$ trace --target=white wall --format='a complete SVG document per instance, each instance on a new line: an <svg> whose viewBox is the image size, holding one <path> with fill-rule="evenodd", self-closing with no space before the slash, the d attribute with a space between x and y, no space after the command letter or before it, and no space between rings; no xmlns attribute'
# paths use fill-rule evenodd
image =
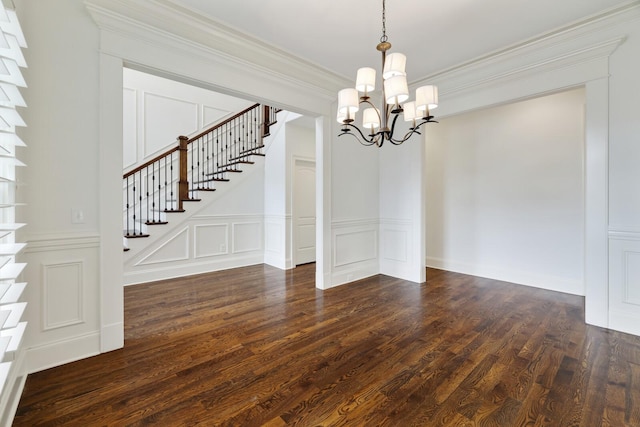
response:
<svg viewBox="0 0 640 427"><path fill-rule="evenodd" d="M29 125L23 133L23 139L30 142L24 158L28 166L25 179L28 185L23 188L28 206L26 210L28 226L25 230L28 246L24 257L30 263L25 273L29 285L24 296L29 302L26 314L29 322L25 343L27 354L27 369L31 372L98 353L100 349L99 222L98 160L99 82L98 52L99 32L81 1L34 2L16 0L15 4L29 45L25 52L29 66L24 72L28 87L23 93L29 107L23 116ZM72 208L82 211L82 222L72 223ZM120 252L112 255L112 262L121 264ZM120 140L113 140L116 152L120 150Z"/></svg>
<svg viewBox="0 0 640 427"><path fill-rule="evenodd" d="M429 266L580 295L584 295L584 88L446 118L428 129L426 157L427 257Z"/></svg>

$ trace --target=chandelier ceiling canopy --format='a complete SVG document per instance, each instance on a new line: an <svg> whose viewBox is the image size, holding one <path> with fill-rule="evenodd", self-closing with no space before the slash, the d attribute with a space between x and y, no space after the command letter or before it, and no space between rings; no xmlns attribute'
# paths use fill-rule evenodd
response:
<svg viewBox="0 0 640 427"><path fill-rule="evenodd" d="M341 90L338 94L338 105L337 120L342 126L339 136L346 135L352 135L363 145L373 145L381 147L386 140L398 146L415 134L420 134L419 128L426 123L436 123L430 112L438 106L438 90L436 86L428 85L417 88L414 101L409 101L409 93L405 69L406 63L406 55L397 52L388 53L391 47L386 34L386 0L382 0L382 35L376 49L381 52L382 57L381 90L381 108L377 108L371 101L370 94L376 90L376 72L375 68L365 67L358 69L355 87ZM394 133L396 129L396 121L402 112L405 121L412 123L409 131L399 136ZM362 124L364 132L355 124L356 114L363 107Z"/></svg>

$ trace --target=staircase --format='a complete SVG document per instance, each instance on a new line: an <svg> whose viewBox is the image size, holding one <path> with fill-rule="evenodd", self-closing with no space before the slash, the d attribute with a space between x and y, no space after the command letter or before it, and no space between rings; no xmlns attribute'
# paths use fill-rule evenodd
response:
<svg viewBox="0 0 640 427"><path fill-rule="evenodd" d="M129 250L125 239L149 237L153 225L167 224L171 215L176 213L185 212L185 203L200 201L199 193L215 191L218 183L228 182L233 174L241 173L244 166L253 164L253 156L263 156L264 140L269 134L270 128L276 121L277 109L266 105L255 104L193 137L178 136L178 145L123 175L123 217L125 242L124 251Z"/></svg>

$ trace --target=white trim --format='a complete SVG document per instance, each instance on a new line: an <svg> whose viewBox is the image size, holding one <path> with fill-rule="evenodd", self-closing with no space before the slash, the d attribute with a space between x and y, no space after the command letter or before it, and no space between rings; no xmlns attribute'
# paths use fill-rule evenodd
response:
<svg viewBox="0 0 640 427"><path fill-rule="evenodd" d="M54 263L42 263L42 301L41 305L42 309L42 332L70 326L85 323L84 312L84 274L83 272L84 260L79 260L73 261L69 261ZM76 287L77 308L76 306L77 317L60 322L54 323L49 322L49 308L48 299L50 291L50 283L48 279L48 273L52 268L69 267L76 267L77 280Z"/></svg>
<svg viewBox="0 0 640 427"><path fill-rule="evenodd" d="M66 339L47 343L42 345L29 348L26 353L26 367L29 374L47 369L96 355L100 353L100 333L96 331Z"/></svg>
<svg viewBox="0 0 640 427"><path fill-rule="evenodd" d="M70 233L68 234L47 234L33 235L26 240L28 244L24 251L25 254L41 252L47 252L61 250L70 250L77 249L96 248L100 246L100 236L96 234L82 234Z"/></svg>
<svg viewBox="0 0 640 427"><path fill-rule="evenodd" d="M261 75L264 88L254 93L263 93L272 84L322 99L327 103L333 101L338 90L349 84L346 79L321 67L266 44L228 27L223 23L215 21L181 7L157 0L151 0L136 3L119 0L85 0L86 7L103 34L103 52L116 55L120 54L127 41L138 40L146 46L163 46L163 50L178 52L195 60L211 61L212 57L225 69L235 69L237 74ZM233 88L239 93L251 96L252 88L243 88L235 84L221 88L227 90ZM105 43L107 33L110 41Z"/></svg>
<svg viewBox="0 0 640 427"><path fill-rule="evenodd" d="M497 280L510 282L514 284L582 296L585 294L583 281L575 280L546 275L538 275L498 266L477 265L449 260L433 257L427 257L427 266L432 268Z"/></svg>
<svg viewBox="0 0 640 427"><path fill-rule="evenodd" d="M331 222L332 229L337 230L345 228L350 228L363 226L364 227L379 227L380 220L376 218L369 218L367 219L358 219L338 220Z"/></svg>
<svg viewBox="0 0 640 427"><path fill-rule="evenodd" d="M632 239L640 239L640 226L610 226L608 233L609 237Z"/></svg>
<svg viewBox="0 0 640 427"><path fill-rule="evenodd" d="M231 253L236 254L260 251L262 250L262 237L263 233L262 226L262 221L247 221L243 222L231 222L232 238L231 242L232 244L232 248ZM238 245L236 239L237 233L236 229L242 228L242 226L257 226L258 228L256 235L261 237L257 238L258 245L254 247L245 248L239 249L236 247L240 245Z"/></svg>
<svg viewBox="0 0 640 427"><path fill-rule="evenodd" d="M151 251L146 253L133 265L138 266L158 264L163 264L168 262L185 261L189 259L189 249L190 245L189 238L189 226L184 226L183 228L176 231L169 237L165 237L163 241ZM177 239L185 234L184 251L183 256L147 261L150 259L172 243L177 241Z"/></svg>
<svg viewBox="0 0 640 427"><path fill-rule="evenodd" d="M170 265L151 269L137 269L134 271L125 272L124 277L125 286L133 285L160 280L182 277L247 266L261 264L265 261L263 254L253 254L249 253L248 255L225 257L221 257L218 259L209 259L198 262L191 262L187 264Z"/></svg>

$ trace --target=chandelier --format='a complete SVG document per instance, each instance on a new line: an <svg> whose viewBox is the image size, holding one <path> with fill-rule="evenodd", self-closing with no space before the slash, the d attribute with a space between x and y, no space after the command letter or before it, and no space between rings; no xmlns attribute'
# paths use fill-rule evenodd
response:
<svg viewBox="0 0 640 427"><path fill-rule="evenodd" d="M370 94L375 90L376 70L368 67L358 69L355 88L347 88L338 92L338 105L337 120L342 126L339 136L346 135L352 135L362 144L366 146L375 145L381 147L386 140L395 145L399 145L406 141L414 134L420 134L419 128L426 123L437 123L430 112L438 106L438 90L436 86L430 85L423 86L416 89L415 101L406 102L409 98L409 93L405 70L406 62L406 56L401 53L386 53L391 47L386 34L386 13L385 0L382 1L382 35L376 49L382 53L382 97L381 108L376 108L370 99ZM412 123L409 131L399 136L395 135L396 125L400 113L404 113L404 120ZM361 105L365 108L362 115L362 125L364 132L354 124L356 114L359 110Z"/></svg>

